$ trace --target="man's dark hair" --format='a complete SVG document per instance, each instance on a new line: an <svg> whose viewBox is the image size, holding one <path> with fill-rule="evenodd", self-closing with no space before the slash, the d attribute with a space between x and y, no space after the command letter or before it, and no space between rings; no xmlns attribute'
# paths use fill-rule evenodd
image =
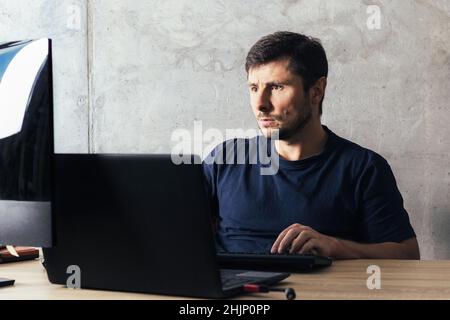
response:
<svg viewBox="0 0 450 320"><path fill-rule="evenodd" d="M319 78L328 76L328 64L325 51L319 40L297 33L285 31L280 31L263 37L255 43L247 54L245 68L248 74L250 69L282 58L289 58L289 69L302 78L305 93L316 83ZM319 109L319 114L322 114L322 99Z"/></svg>

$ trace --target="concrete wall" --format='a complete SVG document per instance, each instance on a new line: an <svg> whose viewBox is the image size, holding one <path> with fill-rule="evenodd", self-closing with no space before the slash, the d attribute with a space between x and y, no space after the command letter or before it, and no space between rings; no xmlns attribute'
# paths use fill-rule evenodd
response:
<svg viewBox="0 0 450 320"><path fill-rule="evenodd" d="M322 121L337 133L382 154L392 166L419 239L423 259L450 259L450 135L448 103L450 96L450 2L446 0L425 1L379 0L343 1L339 0L227 1L172 0L160 1L122 0L62 1L0 0L0 41L49 36L54 40L55 140L57 152L117 152L136 153L169 152L174 144L170 136L178 127L194 131L194 120L201 120L203 129L216 128L225 134L227 128L257 129L250 110L243 65L247 50L259 37L278 30L297 31L320 38L328 54L330 71ZM380 29L376 22L376 13L369 5L376 5L380 10Z"/></svg>

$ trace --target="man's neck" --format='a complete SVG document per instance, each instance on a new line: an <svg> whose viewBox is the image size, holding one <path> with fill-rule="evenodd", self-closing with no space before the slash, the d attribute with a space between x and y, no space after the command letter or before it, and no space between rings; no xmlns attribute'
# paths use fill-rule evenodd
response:
<svg viewBox="0 0 450 320"><path fill-rule="evenodd" d="M278 153L284 159L291 161L301 160L320 154L323 150L327 141L328 135L320 123L321 122L315 123L310 122L300 133L292 137L288 140L279 140L275 141L275 146Z"/></svg>

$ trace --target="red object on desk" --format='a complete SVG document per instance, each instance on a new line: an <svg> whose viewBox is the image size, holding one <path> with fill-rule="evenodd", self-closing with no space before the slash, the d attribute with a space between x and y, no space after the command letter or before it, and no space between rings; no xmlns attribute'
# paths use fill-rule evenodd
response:
<svg viewBox="0 0 450 320"><path fill-rule="evenodd" d="M29 247L14 247L19 256L20 257L17 257L13 255L5 248L1 248L0 251L0 263L5 263L22 261L31 260L39 258L39 251L37 248Z"/></svg>

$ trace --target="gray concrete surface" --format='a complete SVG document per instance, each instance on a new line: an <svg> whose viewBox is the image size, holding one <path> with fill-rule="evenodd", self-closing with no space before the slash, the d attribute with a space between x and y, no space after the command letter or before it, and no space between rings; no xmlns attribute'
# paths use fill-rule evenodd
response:
<svg viewBox="0 0 450 320"><path fill-rule="evenodd" d="M216 128L225 134L225 130L234 128L257 129L250 110L243 66L247 50L259 37L278 30L297 31L320 38L328 54L330 71L322 121L337 133L382 154L392 166L421 246L422 257L426 259L450 259L450 125L449 103L450 99L450 0L397 0L393 1L381 0L342 1L338 0L226 1L169 0L165 1L117 0L65 1L0 0L0 41L47 36L54 39L55 137L57 152L118 152L135 153L170 152L174 144L170 136L178 127L193 132L195 119L201 121L203 129ZM371 29L366 22L374 16L366 11L369 5L377 5L380 10L380 29ZM74 7L80 10L80 29L73 27ZM201 136L192 138L201 143Z"/></svg>

